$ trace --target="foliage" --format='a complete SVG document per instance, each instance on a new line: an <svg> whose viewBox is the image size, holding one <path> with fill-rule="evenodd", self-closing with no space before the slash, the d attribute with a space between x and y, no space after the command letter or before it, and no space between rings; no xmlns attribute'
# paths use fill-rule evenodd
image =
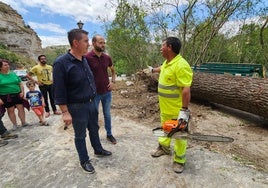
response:
<svg viewBox="0 0 268 188"><path fill-rule="evenodd" d="M5 49L1 49L0 47L0 57L3 59L9 60L11 62L16 62L18 61L18 57L15 53Z"/></svg>
<svg viewBox="0 0 268 188"><path fill-rule="evenodd" d="M260 27L259 25L251 24L249 25L244 25L242 29L242 36L240 37L244 37L245 41L244 46L243 44L241 48L241 52L242 52L240 61L242 62L251 63L259 63L263 64L264 63L264 59L262 55L261 54L261 47L259 41L259 37Z"/></svg>
<svg viewBox="0 0 268 188"><path fill-rule="evenodd" d="M11 69L22 68L28 69L33 65L36 63L31 59L25 57L10 51L8 49L5 45L0 43L0 57L1 59L5 59L9 61L10 63Z"/></svg>
<svg viewBox="0 0 268 188"><path fill-rule="evenodd" d="M111 22L107 22L107 18L102 21L106 24L107 49L113 60L118 74L131 74L140 69L144 68L148 65L157 66L161 64L163 60L160 51L160 44L162 39L168 36L175 36L181 39L183 45L181 53L188 61L191 65L209 62L248 63L259 63L264 66L268 66L268 26L268 7L263 3L267 0L234 0L216 1L206 0L202 1L196 0L183 1L175 0L153 0L149 1L141 0L132 1L124 0L109 0L110 4L115 7L116 11L115 19ZM15 66L29 67L35 64L34 61L9 51L7 46L0 44L0 58L8 59ZM48 64L53 64L54 60L60 55L66 53L68 46L58 46L45 48L43 53L47 56ZM243 27L235 26L240 29L238 33L223 33L221 30L225 24L230 21L242 23ZM0 12L12 13L13 9L8 6L3 6L0 1ZM262 18L252 23L248 24L247 20L254 17ZM27 33L30 26L25 26L25 28L20 28ZM6 32L7 28L1 27L0 31ZM264 24L262 20L266 20Z"/></svg>
<svg viewBox="0 0 268 188"><path fill-rule="evenodd" d="M155 0L149 1L139 0L132 4L128 1L124 0L110 0L111 3L116 6L116 14L115 18L111 24L106 25L107 42L110 55L111 55L119 72L132 73L138 69L146 67L146 65L159 65L163 60L159 52L161 39L170 36L176 36L182 40L183 47L180 53L188 60L190 64L201 64L205 62L253 63L260 63L265 64L264 53L265 55L266 45L262 45L262 51L259 42L260 29L256 22L254 28L245 33L244 28L236 35L227 32L223 33L220 29L229 21L242 20L246 26L246 19L255 16L263 16L267 15L267 8L260 8L264 0L247 0L205 1L192 0L183 2L175 0ZM265 31L263 39L267 38ZM231 37L227 34L232 34Z"/></svg>
<svg viewBox="0 0 268 188"><path fill-rule="evenodd" d="M129 69L128 68L126 63L124 63L124 61L120 60L115 63L116 74L119 75L125 74L127 71L125 71Z"/></svg>
<svg viewBox="0 0 268 188"><path fill-rule="evenodd" d="M7 50L9 48L4 44L0 43L0 49L4 49Z"/></svg>
<svg viewBox="0 0 268 188"><path fill-rule="evenodd" d="M30 68L36 64L36 61L33 60L20 55L10 51L9 49L8 51L8 47L3 44L0 43L0 58L9 60L10 61L11 69L14 69L21 68L29 70ZM67 51L69 46L55 46L51 47L48 47L44 49L43 50L45 56L46 54L48 64L50 64L52 65L54 61L58 56L63 54Z"/></svg>
<svg viewBox="0 0 268 188"><path fill-rule="evenodd" d="M259 64L266 65L267 61L265 60L265 56L262 50L260 43L260 26L256 24L247 24L249 25L244 25L241 29L241 33L229 39L225 40L225 49L228 51L229 57L225 57L225 59L227 58L231 61L229 62L238 63L242 63ZM268 28L264 28L264 38L268 39ZM268 51L264 52L268 54Z"/></svg>
<svg viewBox="0 0 268 188"><path fill-rule="evenodd" d="M107 44L109 53L112 57L116 68L121 69L126 74L130 74L134 73L138 69L143 68L147 63L148 56L147 47L149 36L149 32L144 19L146 17L146 13L136 5L128 3L126 0L118 0L118 5L116 11L116 15L114 20L111 24L106 26ZM121 66L124 62L125 66Z"/></svg>
<svg viewBox="0 0 268 188"><path fill-rule="evenodd" d="M43 49L44 55L46 55L47 60L47 64L48 64L52 65L54 61L57 57L66 53L69 47L68 45L66 46L58 45L60 46L46 47L47 48Z"/></svg>

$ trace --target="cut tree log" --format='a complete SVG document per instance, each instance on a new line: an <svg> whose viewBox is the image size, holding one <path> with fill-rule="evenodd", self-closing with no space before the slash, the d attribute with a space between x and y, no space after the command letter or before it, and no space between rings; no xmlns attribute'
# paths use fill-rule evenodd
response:
<svg viewBox="0 0 268 188"><path fill-rule="evenodd" d="M204 100L211 102L220 104L237 109L268 118L268 79L247 77L236 76L221 74L214 74L195 72L193 81L191 91L192 98Z"/></svg>
<svg viewBox="0 0 268 188"><path fill-rule="evenodd" d="M235 76L227 74L214 74L208 73L194 72L193 82L191 88L191 95L192 99L196 99L213 103L217 103L233 108L247 112L263 117L268 118L268 79L248 77ZM157 86L158 78L157 74L147 74L139 72L140 73L136 74L139 80L143 80L146 84L149 91L157 92Z"/></svg>

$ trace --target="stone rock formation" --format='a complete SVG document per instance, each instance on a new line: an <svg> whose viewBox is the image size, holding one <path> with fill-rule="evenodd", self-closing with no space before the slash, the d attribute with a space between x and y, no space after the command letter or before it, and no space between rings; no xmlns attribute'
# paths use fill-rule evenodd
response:
<svg viewBox="0 0 268 188"><path fill-rule="evenodd" d="M25 24L21 15L19 14L13 9L8 5L2 2L0 2L0 43L3 45L7 46L9 50L22 55L28 58L30 58L36 60L37 56L41 53L42 53L41 40L33 29L26 25Z"/></svg>

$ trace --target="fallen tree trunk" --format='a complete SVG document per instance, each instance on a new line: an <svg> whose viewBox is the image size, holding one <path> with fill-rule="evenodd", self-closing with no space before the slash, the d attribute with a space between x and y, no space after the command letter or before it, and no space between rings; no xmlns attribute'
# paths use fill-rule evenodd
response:
<svg viewBox="0 0 268 188"><path fill-rule="evenodd" d="M268 81L267 79L247 77L243 77L228 75L224 75L204 73L195 72L192 86L191 91L192 98L206 100L210 102L217 103L237 109L268 118Z"/></svg>
<svg viewBox="0 0 268 188"><path fill-rule="evenodd" d="M267 118L268 118L268 79L247 77L236 76L221 74L214 74L206 73L194 72L194 76L192 85L191 90L191 95L193 99L196 99L224 105L233 108L247 112ZM147 86L148 91L157 92L158 74L147 74L140 72L137 74L138 80L143 80Z"/></svg>

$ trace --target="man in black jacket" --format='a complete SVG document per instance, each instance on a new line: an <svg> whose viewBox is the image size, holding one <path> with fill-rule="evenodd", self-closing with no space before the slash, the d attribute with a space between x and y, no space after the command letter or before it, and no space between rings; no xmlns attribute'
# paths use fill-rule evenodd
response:
<svg viewBox="0 0 268 188"><path fill-rule="evenodd" d="M66 126L71 124L73 125L75 136L75 144L78 154L81 166L86 172L91 173L95 172L94 168L91 163L89 157L87 150L85 136L86 138L86 129L88 129L90 141L96 155L101 156L108 156L112 154L111 152L104 149L101 144L99 136L98 115L97 107L94 101L94 98L96 94L96 88L93 75L88 65L87 61L83 55L87 53L89 45L88 40L88 32L81 29L74 29L68 32L68 38L71 48L69 52L57 58L54 63L53 68L53 76L54 84L53 84L55 104L59 105L62 112L62 118Z"/></svg>

